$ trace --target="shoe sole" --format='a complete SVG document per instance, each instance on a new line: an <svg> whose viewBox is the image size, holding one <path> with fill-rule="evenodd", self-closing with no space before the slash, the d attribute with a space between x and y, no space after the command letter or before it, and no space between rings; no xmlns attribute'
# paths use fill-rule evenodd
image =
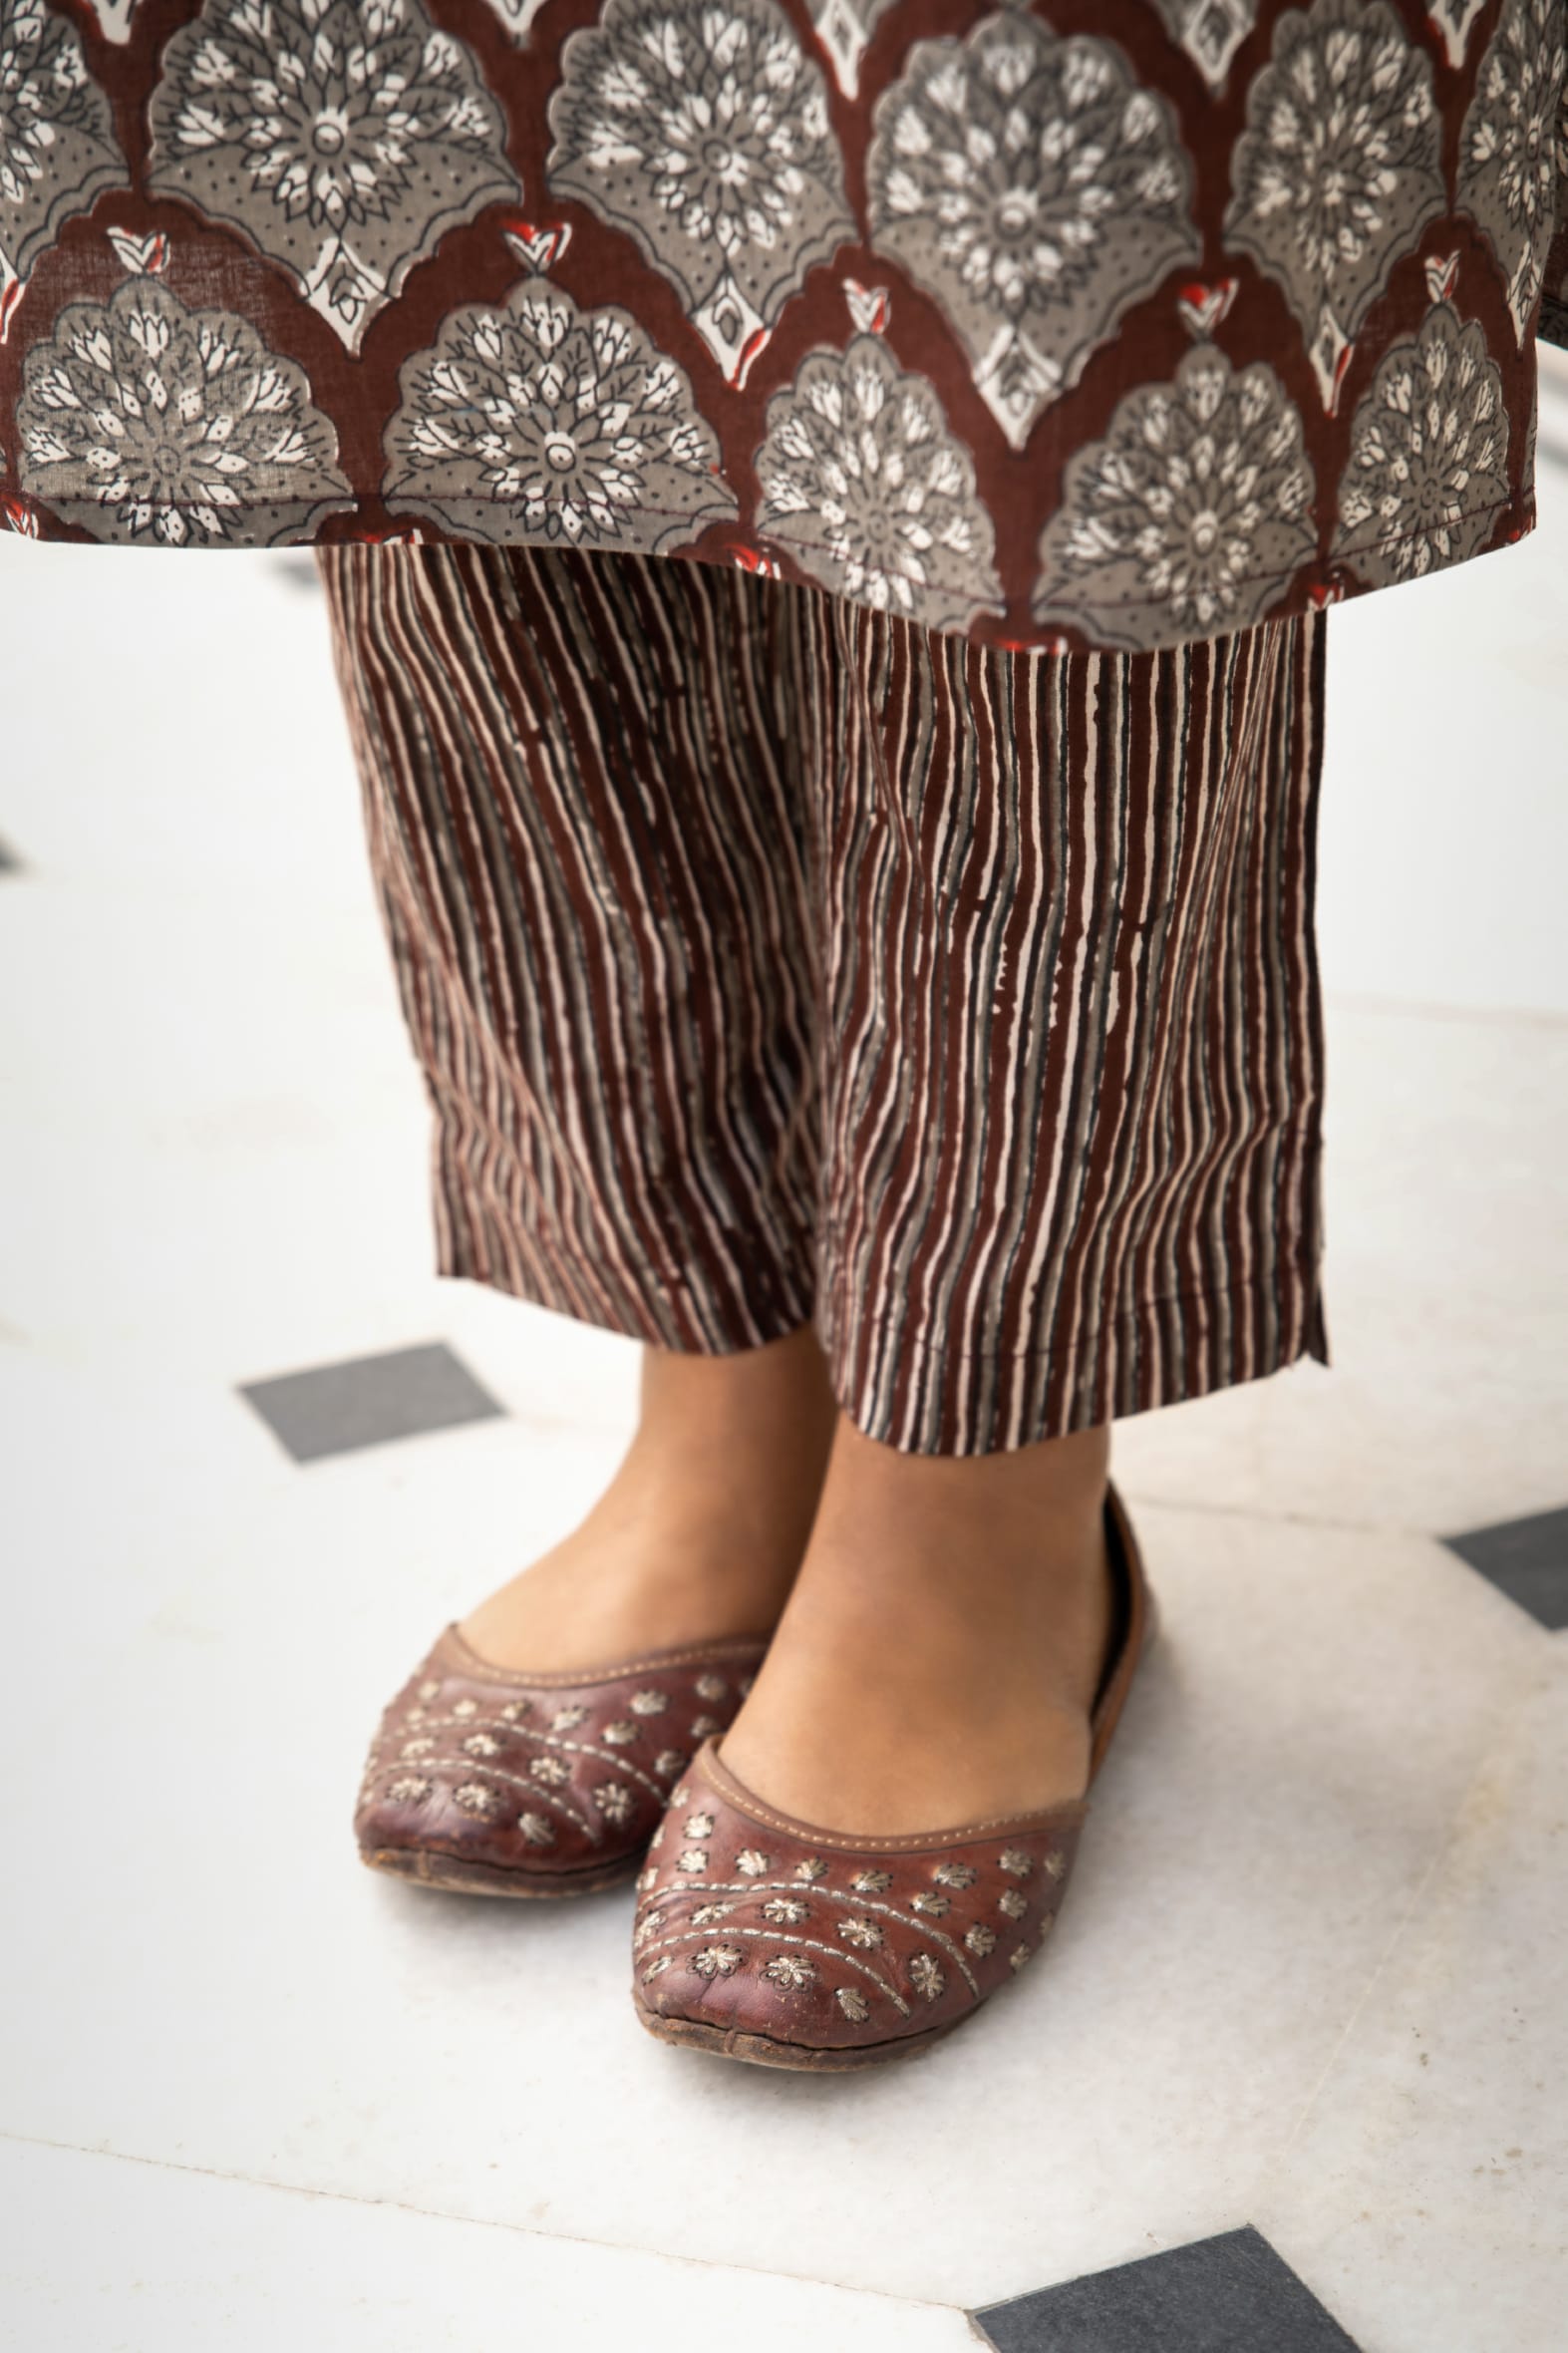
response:
<svg viewBox="0 0 1568 2353"><path fill-rule="evenodd" d="M641 1865L640 1853L617 1863L555 1874L526 1873L465 1860L426 1849L379 1848L359 1850L365 1866L397 1877L407 1884L425 1886L437 1890L516 1900L562 1900L607 1889L633 1878Z"/></svg>
<svg viewBox="0 0 1568 2353"><path fill-rule="evenodd" d="M666 2017L650 2009L634 1988L633 2003L640 2024L654 2038L677 2047L700 2050L752 2064L792 2071L817 2073L858 2071L921 2056L966 2022L960 2017L945 2026L859 2048L816 2049L735 2029L726 2030L678 2017Z"/></svg>

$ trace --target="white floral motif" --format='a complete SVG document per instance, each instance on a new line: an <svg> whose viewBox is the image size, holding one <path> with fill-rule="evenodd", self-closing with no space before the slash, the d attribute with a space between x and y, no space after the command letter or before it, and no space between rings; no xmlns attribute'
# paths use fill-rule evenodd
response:
<svg viewBox="0 0 1568 2353"><path fill-rule="evenodd" d="M997 1907L1008 1918L1016 1920L1024 1916L1028 1909L1028 1899L1021 1889L1010 1888L1004 1890L998 1898Z"/></svg>
<svg viewBox="0 0 1568 2353"><path fill-rule="evenodd" d="M1158 0L1158 5L1171 30L1216 91L1224 86L1232 56L1256 24L1259 0Z"/></svg>
<svg viewBox="0 0 1568 2353"><path fill-rule="evenodd" d="M275 546L311 537L320 518L351 504L349 485L337 467L335 430L312 406L302 369L271 351L246 319L219 311L186 311L175 296L144 279L120 288L110 304L72 303L57 317L53 342L38 341L26 355L26 389L17 404L21 485L96 539L125 544ZM9 285L0 261L0 313ZM425 1711L408 1710L406 1723L418 1723Z"/></svg>
<svg viewBox="0 0 1568 2353"><path fill-rule="evenodd" d="M1059 1849L1051 1849L1044 1858L1044 1867L1048 1875L1054 1880L1060 1881L1064 1878L1067 1867L1066 1855Z"/></svg>
<svg viewBox="0 0 1568 2353"><path fill-rule="evenodd" d="M834 1989L834 1998L843 2016L853 2023L863 2023L869 2014L869 2006L864 1995L857 1988L845 1986Z"/></svg>
<svg viewBox="0 0 1568 2353"><path fill-rule="evenodd" d="M1016 1974L1025 1964L1031 1956L1032 1948L1028 1943L1017 1946L1009 1957L1009 1968Z"/></svg>
<svg viewBox="0 0 1568 2353"><path fill-rule="evenodd" d="M932 1872L933 1878L946 1887L961 1890L971 1886L978 1876L975 1866L961 1861L950 1860L935 1865Z"/></svg>
<svg viewBox="0 0 1568 2353"><path fill-rule="evenodd" d="M431 1795L433 1784L427 1779L404 1775L390 1783L387 1794L395 1803L411 1805L421 1803Z"/></svg>
<svg viewBox="0 0 1568 2353"><path fill-rule="evenodd" d="M787 1990L800 1990L814 1982L816 1974L814 1964L802 1956L781 1953L769 1960L763 1971L764 1976L774 1983Z"/></svg>
<svg viewBox="0 0 1568 2353"><path fill-rule="evenodd" d="M465 1783L454 1792L454 1803L461 1811L479 1819L492 1819L499 1811L499 1798L493 1790L479 1783Z"/></svg>
<svg viewBox="0 0 1568 2353"><path fill-rule="evenodd" d="M433 26L419 0L208 0L168 41L151 103L154 193L181 197L243 234L295 275L306 297L351 350L445 230L497 200L520 198L521 184L506 157L502 115L465 44Z"/></svg>
<svg viewBox="0 0 1568 2353"><path fill-rule="evenodd" d="M519 1816L517 1828L527 1844L538 1847L550 1846L554 1841L555 1833L552 1823L545 1817L533 1812L524 1812Z"/></svg>
<svg viewBox="0 0 1568 2353"><path fill-rule="evenodd" d="M1042 410L1078 380L1093 353L1134 301L1153 291L1174 265L1200 259L1202 247L1191 213L1192 173L1169 102L1137 86L1119 48L1088 34L1060 38L1022 9L986 17L964 43L950 37L915 44L899 80L878 100L866 168L871 240L939 300L970 357L977 386L1014 448L1022 448Z"/></svg>
<svg viewBox="0 0 1568 2353"><path fill-rule="evenodd" d="M404 1743L399 1751L401 1760L410 1761L433 1752L437 1749L438 1744L434 1736L421 1736Z"/></svg>
<svg viewBox="0 0 1568 2353"><path fill-rule="evenodd" d="M999 1858L999 1866L1010 1875L1022 1878L1029 1876L1034 1868L1034 1860L1026 1849L1011 1847L1003 1850Z"/></svg>
<svg viewBox="0 0 1568 2353"><path fill-rule="evenodd" d="M892 1884L892 1873L881 1869L864 1869L853 1874L850 1883L852 1888L863 1895L873 1895L884 1891Z"/></svg>
<svg viewBox="0 0 1568 2353"><path fill-rule="evenodd" d="M717 1901L702 1904L694 1908L690 1916L692 1925L702 1927L714 1924L736 1908L733 1902Z"/></svg>
<svg viewBox="0 0 1568 2353"><path fill-rule="evenodd" d="M680 1871L691 1874L702 1872L708 1868L709 1858L707 1851L697 1848L687 1848L677 1857L675 1867Z"/></svg>
<svg viewBox="0 0 1568 2353"><path fill-rule="evenodd" d="M965 1933L964 1942L967 1949L978 1957L984 1958L994 1950L998 1940L995 1932L985 1923L976 1921Z"/></svg>
<svg viewBox="0 0 1568 2353"><path fill-rule="evenodd" d="M518 1698L506 1703L499 1708L498 1713L501 1718L509 1723L514 1723L528 1712L529 1702L524 1698Z"/></svg>
<svg viewBox="0 0 1568 2353"><path fill-rule="evenodd" d="M923 1890L914 1893L910 1899L911 1907L918 1912L933 1917L942 1917L951 1907L951 1898L945 1894Z"/></svg>
<svg viewBox="0 0 1568 2353"><path fill-rule="evenodd" d="M707 1811L695 1811L687 1815L685 1823L686 1834L693 1840L702 1841L712 1836L716 1826L715 1817Z"/></svg>
<svg viewBox="0 0 1568 2353"><path fill-rule="evenodd" d="M758 1849L747 1849L740 1851L736 1859L736 1868L742 1875L757 1877L765 1875L770 1867L770 1857Z"/></svg>
<svg viewBox="0 0 1568 2353"><path fill-rule="evenodd" d="M1441 129L1428 54L1409 39L1388 0L1314 0L1309 10L1287 12L1277 27L1271 64L1256 77L1249 95L1247 128L1232 158L1233 196L1225 218L1226 237L1280 283L1304 332L1326 408L1333 413L1353 338L1398 258L1414 247L1422 227L1446 202L1440 164Z"/></svg>
<svg viewBox="0 0 1568 2353"><path fill-rule="evenodd" d="M665 1712L669 1704L668 1694L654 1687L637 1691L632 1695L628 1704L632 1714L647 1717Z"/></svg>
<svg viewBox="0 0 1568 2353"><path fill-rule="evenodd" d="M828 1865L822 1858L812 1856L803 1858L795 1865L793 1875L798 1880L809 1882L818 1881L827 1875Z"/></svg>
<svg viewBox="0 0 1568 2353"><path fill-rule="evenodd" d="M660 1752L654 1761L653 1771L661 1778L668 1778L683 1771L687 1760L684 1752L672 1748Z"/></svg>
<svg viewBox="0 0 1568 2353"><path fill-rule="evenodd" d="M104 187L129 184L129 170L115 134L110 102L87 70L80 35L64 13L37 0L8 0L0 10L0 319L5 316L9 300L67 219L88 210Z"/></svg>
<svg viewBox="0 0 1568 2353"><path fill-rule="evenodd" d="M438 1679L427 1679L419 1685L419 1698L425 1702L430 1702L438 1696L442 1686Z"/></svg>
<svg viewBox="0 0 1568 2353"><path fill-rule="evenodd" d="M696 1742L700 1742L720 1732L724 1728L719 1718L704 1714L693 1719L690 1729L691 1738Z"/></svg>
<svg viewBox="0 0 1568 2353"><path fill-rule="evenodd" d="M914 1955L909 1964L909 1979L914 1988L928 2003L937 2000L945 1989L946 1979L939 1965L929 1953L919 1952Z"/></svg>
<svg viewBox="0 0 1568 2353"><path fill-rule="evenodd" d="M480 1731L468 1736L460 1745L465 1754L479 1759L494 1757L500 1753L502 1744L493 1735Z"/></svg>
<svg viewBox="0 0 1568 2353"><path fill-rule="evenodd" d="M651 1961L643 1973L645 1983L660 1975L672 1965L673 1955L661 1954Z"/></svg>
<svg viewBox="0 0 1568 2353"><path fill-rule="evenodd" d="M717 1944L704 1947L691 1956L690 1967L698 1974L710 1979L718 1975L730 1976L745 1958L740 1948L727 1944Z"/></svg>
<svg viewBox="0 0 1568 2353"><path fill-rule="evenodd" d="M755 460L764 495L757 520L758 534L778 540L813 579L837 593L940 629L962 629L980 613L1003 610L992 518L976 493L973 459L951 433L935 389L921 376L900 370L881 336L861 334L841 354L820 349L806 355L790 384L769 399L766 439Z"/></svg>
<svg viewBox="0 0 1568 2353"><path fill-rule="evenodd" d="M705 1671L696 1677L694 1687L698 1695L706 1701L713 1702L725 1697L727 1689L725 1678L715 1672Z"/></svg>
<svg viewBox="0 0 1568 2353"><path fill-rule="evenodd" d="M598 24L570 36L562 51L562 78L549 103L551 191L575 197L631 235L682 296L688 314L733 383L741 383L784 304L813 267L856 231L843 192L841 161L829 122L823 81L776 0L608 0Z"/></svg>
<svg viewBox="0 0 1568 2353"><path fill-rule="evenodd" d="M719 442L696 408L688 380L629 315L615 308L584 312L552 283L533 278L500 307L463 306L442 320L435 345L406 362L401 373L402 401L385 435L389 467L384 494L393 510L431 512L461 536L502 542L518 539L662 553L695 536L708 522L735 517L738 503L718 476Z"/></svg>
<svg viewBox="0 0 1568 2353"><path fill-rule="evenodd" d="M838 1923L838 1933L844 1940L860 1949L871 1949L882 1944L882 1931L873 1921L862 1917L852 1916L841 1919Z"/></svg>
<svg viewBox="0 0 1568 2353"><path fill-rule="evenodd" d="M1487 48L1461 137L1457 200L1482 226L1501 264L1516 334L1521 345L1540 290L1557 212L1559 181L1555 129L1566 61L1561 0L1508 0L1495 35Z"/></svg>
<svg viewBox="0 0 1568 2353"><path fill-rule="evenodd" d="M1414 340L1397 345L1387 354L1355 414L1333 551L1372 585L1386 585L1470 556L1484 546L1507 500L1508 429L1500 369L1490 357L1479 325L1462 325L1449 303L1432 308Z"/></svg>
<svg viewBox="0 0 1568 2353"><path fill-rule="evenodd" d="M453 1703L452 1712L455 1717L462 1718L470 1717L477 1713L478 1703L470 1697L463 1697Z"/></svg>
<svg viewBox="0 0 1568 2353"><path fill-rule="evenodd" d="M609 1825L615 1828L624 1828L631 1818L634 1810L633 1794L623 1783L607 1782L597 1785L592 1792L593 1803Z"/></svg>
<svg viewBox="0 0 1568 2353"><path fill-rule="evenodd" d="M801 1899L786 1895L777 1895L763 1905L763 1916L775 1924L785 1925L797 1925L809 1916L809 1906Z"/></svg>
<svg viewBox="0 0 1568 2353"><path fill-rule="evenodd" d="M585 1706L573 1704L557 1709L551 1719L551 1730L558 1734L569 1732L583 1723L589 1712Z"/></svg>
<svg viewBox="0 0 1568 2353"><path fill-rule="evenodd" d="M1061 505L1041 537L1042 572L1032 605L1036 621L1066 620L1114 644L1140 649L1254 625L1316 548L1313 514L1314 477L1304 451L1302 421L1272 369L1260 361L1237 373L1219 350L1204 343L1187 353L1172 382L1140 388L1118 402L1105 438L1079 451L1068 465Z"/></svg>
<svg viewBox="0 0 1568 2353"><path fill-rule="evenodd" d="M565 1784L570 1778L570 1768L563 1760L548 1754L542 1754L530 1760L528 1768L529 1777L543 1788L557 1788Z"/></svg>

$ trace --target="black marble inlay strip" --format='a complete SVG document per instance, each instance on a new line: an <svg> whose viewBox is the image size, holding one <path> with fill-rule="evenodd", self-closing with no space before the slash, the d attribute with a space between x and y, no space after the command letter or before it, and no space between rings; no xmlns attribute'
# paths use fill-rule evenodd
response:
<svg viewBox="0 0 1568 2353"><path fill-rule="evenodd" d="M1248 2226L975 2311L970 2316L998 2353L1359 2353L1356 2345L1258 2231Z"/></svg>
<svg viewBox="0 0 1568 2353"><path fill-rule="evenodd" d="M435 1343L320 1367L241 1386L239 1390L294 1460L304 1462L502 1415L504 1411L445 1344Z"/></svg>

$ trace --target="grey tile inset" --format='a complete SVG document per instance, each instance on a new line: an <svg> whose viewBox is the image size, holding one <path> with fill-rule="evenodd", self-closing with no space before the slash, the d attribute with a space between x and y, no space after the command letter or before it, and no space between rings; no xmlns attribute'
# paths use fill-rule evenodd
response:
<svg viewBox="0 0 1568 2353"><path fill-rule="evenodd" d="M982 2309L971 2316L998 2353L1358 2353L1358 2348L1261 2234L1249 2226Z"/></svg>
<svg viewBox="0 0 1568 2353"><path fill-rule="evenodd" d="M303 1462L502 1415L505 1409L487 1393L444 1343L434 1343L311 1369L241 1386L240 1391L295 1461Z"/></svg>
<svg viewBox="0 0 1568 2353"><path fill-rule="evenodd" d="M1550 1630L1568 1628L1568 1508L1500 1523L1445 1538L1446 1545Z"/></svg>

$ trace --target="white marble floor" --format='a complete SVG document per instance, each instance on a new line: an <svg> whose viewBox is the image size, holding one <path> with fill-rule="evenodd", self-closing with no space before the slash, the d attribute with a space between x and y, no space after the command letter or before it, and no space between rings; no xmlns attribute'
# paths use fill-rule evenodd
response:
<svg viewBox="0 0 1568 2353"><path fill-rule="evenodd" d="M430 1273L425 1116L374 914L319 605L300 558L131 556L0 542L6 712L0 831L18 869L0 879L1 1429L16 1645L0 1735L12 1904L0 1954L0 2327L39 2353L181 2353L186 2346L465 2347L501 2331L541 2349L743 2341L937 2353L973 2342L965 2309L1254 2222L1367 2353L1561 2353L1568 2297L1565 1985L1568 1651L1437 1539L1568 1503L1568 958L1564 945L1568 477L1547 471L1536 539L1450 577L1334 614L1321 915L1330 1018L1328 1314L1336 1362L1121 1426L1117 1450L1167 1623L1107 1775L1053 1960L920 2067L828 2083L721 2066L647 2042L625 2003L627 1904L617 1897L534 1916L381 1883L355 1866L347 1815L378 1705L435 1626L571 1521L613 1462L632 1404L630 1347ZM443 1338L508 1409L506 1418L297 1467L235 1392L241 1382Z"/></svg>

